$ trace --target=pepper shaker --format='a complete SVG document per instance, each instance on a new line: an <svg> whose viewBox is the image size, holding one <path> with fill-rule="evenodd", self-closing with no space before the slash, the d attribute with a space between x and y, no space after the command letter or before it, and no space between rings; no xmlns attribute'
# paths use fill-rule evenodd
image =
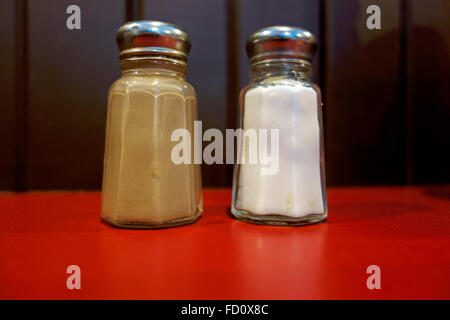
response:
<svg viewBox="0 0 450 320"><path fill-rule="evenodd" d="M125 24L118 29L116 38L120 53L120 64L122 76L110 86L108 103L102 201L102 218L113 225L134 228L154 228L174 226L191 223L200 217L202 210L202 202L200 168L199 164L175 164L171 158L171 150L176 143L171 140L172 132L177 129L184 129L193 134L193 124L197 117L197 105L195 89L186 81L187 67L187 56L191 45L188 35L181 28L169 23L154 21L137 21Z"/></svg>

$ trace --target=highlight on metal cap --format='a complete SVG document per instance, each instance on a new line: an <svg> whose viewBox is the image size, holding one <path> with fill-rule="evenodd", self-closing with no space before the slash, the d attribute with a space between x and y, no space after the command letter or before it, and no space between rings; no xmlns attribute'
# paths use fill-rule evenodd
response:
<svg viewBox="0 0 450 320"><path fill-rule="evenodd" d="M311 62L314 55L317 49L317 44L315 36L310 32L302 28L289 26L272 26L264 28L258 30L249 37L246 47L248 56L250 59L250 63L253 63L268 59L297 59L304 60Z"/></svg>
<svg viewBox="0 0 450 320"><path fill-rule="evenodd" d="M182 29L174 24L158 21L134 21L126 23L119 28L116 34L116 39L120 52L120 59L136 56L151 55L163 55L186 60L191 46L191 43L188 34Z"/></svg>

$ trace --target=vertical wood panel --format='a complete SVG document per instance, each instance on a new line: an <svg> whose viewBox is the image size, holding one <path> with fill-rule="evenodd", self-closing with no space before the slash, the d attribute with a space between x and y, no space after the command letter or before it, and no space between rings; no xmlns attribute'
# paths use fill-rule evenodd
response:
<svg viewBox="0 0 450 320"><path fill-rule="evenodd" d="M314 82L323 84L325 111L327 178L328 185L361 184L401 184L406 182L407 165L411 164L410 176L413 183L449 183L450 177L448 150L450 146L448 124L450 120L449 91L449 71L450 23L447 17L450 5L447 0L405 0L408 7L406 30L401 29L400 0L312 0L220 0L213 3L205 0L184 1L130 0L98 1L80 0L76 2L82 9L82 31L71 31L66 28L66 9L73 1L20 1L4 0L0 2L0 16L3 22L0 35L3 46L0 52L0 95L2 99L2 115L0 119L0 190L27 187L33 189L97 189L101 184L107 90L110 84L120 76L118 54L115 42L115 32L127 17L160 20L177 23L190 34L193 44L189 60L188 80L198 89L199 113L205 129L213 127L221 129L234 126L238 99L236 90L248 82L248 59L245 52L245 40L258 28L279 24L295 25L309 29L319 38L319 47L326 47L326 55L314 58ZM211 166L204 165L203 170L204 186L222 186L228 184L231 176L225 165ZM380 5L382 12L382 30L366 29L366 7L371 4ZM28 2L28 21L18 21L27 15L17 11ZM321 9L328 20L319 21ZM327 38L321 39L321 22ZM402 51L402 38L407 40L404 53ZM22 37L28 34L29 43ZM404 38L400 31L408 32Z"/></svg>
<svg viewBox="0 0 450 320"><path fill-rule="evenodd" d="M227 119L226 123L228 129L236 129L237 125L237 120L239 99L241 71L240 60L241 47L240 38L240 29L241 25L240 16L240 0L228 0L227 3L226 19L227 53L226 51L227 59L226 63L227 71L227 85L227 106L226 115ZM234 165L232 164L226 164L227 174L227 185L232 186ZM238 144L233 143L234 151Z"/></svg>
<svg viewBox="0 0 450 320"><path fill-rule="evenodd" d="M81 30L67 30L66 25L66 8L74 1L58 1L43 0L29 2L29 80L27 186L31 189L89 189L100 188L102 171L107 97L109 85L120 76L118 54L115 42L115 32L125 19L125 1L121 0L110 1L102 0L93 1L85 0L75 1L81 7Z"/></svg>
<svg viewBox="0 0 450 320"><path fill-rule="evenodd" d="M409 60L408 75L411 116L412 134L413 177L412 183L429 184L450 182L450 172L449 168L450 158L450 101L450 20L448 16L450 11L450 2L446 0L437 0L425 1L415 0L408 2L411 16L409 20L411 21L408 49L408 56Z"/></svg>
<svg viewBox="0 0 450 320"><path fill-rule="evenodd" d="M210 128L216 128L225 132L226 122L226 74L226 38L225 21L226 5L225 0L211 2L202 0L184 1L186 0L158 1L144 1L144 18L150 20L158 20L173 23L183 28L190 35L192 46L188 61L188 72L187 79L196 89L198 100L199 117L203 122L203 130ZM203 165L202 169L204 186L224 186L227 182L227 172L224 165Z"/></svg>
<svg viewBox="0 0 450 320"><path fill-rule="evenodd" d="M326 117L326 151L327 181L329 185L358 184L401 184L405 182L406 170L405 166L406 158L405 144L406 138L405 108L402 104L399 76L400 67L399 0L393 0L327 1L328 26L326 31L327 37L326 96L324 100ZM370 30L366 28L367 6L377 4L381 9L381 30Z"/></svg>
<svg viewBox="0 0 450 320"><path fill-rule="evenodd" d="M129 21L136 20L140 20L142 19L143 7L143 0L125 0L126 2L126 20Z"/></svg>
<svg viewBox="0 0 450 320"><path fill-rule="evenodd" d="M0 96L2 100L1 105L0 128L0 190L6 190L14 188L15 154L16 147L15 122L15 114L14 109L15 97L14 97L16 77L15 72L15 48L16 44L15 39L15 0L5 0L0 2L0 18L2 22L2 26L0 29L0 41L2 45L0 52Z"/></svg>

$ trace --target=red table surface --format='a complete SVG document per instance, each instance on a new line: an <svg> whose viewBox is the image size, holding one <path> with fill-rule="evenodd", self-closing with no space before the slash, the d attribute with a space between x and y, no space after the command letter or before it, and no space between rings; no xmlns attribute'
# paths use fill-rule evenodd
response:
<svg viewBox="0 0 450 320"><path fill-rule="evenodd" d="M204 216L194 225L158 230L130 230L111 227L100 221L101 196L99 192L56 192L0 193L0 299L348 299L450 299L450 187L388 187L332 188L328 190L329 218L325 223L300 227L273 227L250 224L233 219L228 215L231 196L230 190L204 190ZM381 290L369 290L366 285L367 267L374 264L381 268ZM66 267L73 264L81 267L81 290L68 290Z"/></svg>

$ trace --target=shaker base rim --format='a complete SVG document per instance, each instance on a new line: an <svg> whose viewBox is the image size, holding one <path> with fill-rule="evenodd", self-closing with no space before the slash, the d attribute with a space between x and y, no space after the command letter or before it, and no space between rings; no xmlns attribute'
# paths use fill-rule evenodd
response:
<svg viewBox="0 0 450 320"><path fill-rule="evenodd" d="M257 215L244 210L237 209L232 206L231 211L232 215L237 219L246 222L254 224L264 225L281 226L304 226L308 225L317 224L325 221L328 215L327 211L322 214L311 214L301 217L288 217L280 215L272 214L274 215Z"/></svg>
<svg viewBox="0 0 450 320"><path fill-rule="evenodd" d="M183 218L162 222L149 222L131 221L115 220L107 218L102 216L101 219L108 224L117 227L125 229L161 229L181 226L188 225L192 224L198 221L202 216L202 212L198 212L194 217Z"/></svg>

